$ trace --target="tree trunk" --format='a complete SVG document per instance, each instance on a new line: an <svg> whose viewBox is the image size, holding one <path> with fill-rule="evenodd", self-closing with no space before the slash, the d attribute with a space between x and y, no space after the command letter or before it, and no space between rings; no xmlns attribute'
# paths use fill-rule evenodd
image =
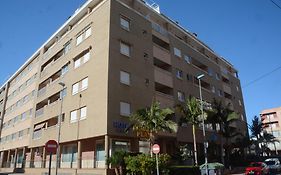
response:
<svg viewBox="0 0 281 175"><path fill-rule="evenodd" d="M119 169L116 167L114 168L115 172L116 175L121 175L119 173Z"/></svg>
<svg viewBox="0 0 281 175"><path fill-rule="evenodd" d="M119 166L119 175L123 175L124 174L123 171L123 167L121 166Z"/></svg>
<svg viewBox="0 0 281 175"><path fill-rule="evenodd" d="M223 140L223 135L221 131L221 141L220 145L221 149L221 163L224 164L225 164L224 156L223 152L224 154ZM220 129L222 132L222 126L220 123L219 127L220 125Z"/></svg>
<svg viewBox="0 0 281 175"><path fill-rule="evenodd" d="M150 131L150 136L149 140L150 144L150 153L151 157L153 157L153 153L152 148L153 145L155 140L154 137L153 133L151 132Z"/></svg>
<svg viewBox="0 0 281 175"><path fill-rule="evenodd" d="M192 127L193 135L194 150L194 159L196 167L198 164L197 151L196 136L195 131L196 133L195 129L195 125L193 123Z"/></svg>
<svg viewBox="0 0 281 175"><path fill-rule="evenodd" d="M230 139L226 138L226 157L227 163L226 161L227 164L228 169L230 166L230 154L229 143L228 145L229 140Z"/></svg>

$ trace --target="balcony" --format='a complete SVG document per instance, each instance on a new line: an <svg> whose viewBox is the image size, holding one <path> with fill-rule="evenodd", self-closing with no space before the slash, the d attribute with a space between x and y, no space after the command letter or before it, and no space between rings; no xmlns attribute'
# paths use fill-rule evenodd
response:
<svg viewBox="0 0 281 175"><path fill-rule="evenodd" d="M168 98L172 98L173 100L173 88L171 88L167 86L160 83L155 82L155 89L156 93L159 93L167 97Z"/></svg>
<svg viewBox="0 0 281 175"><path fill-rule="evenodd" d="M170 51L170 44L169 43L154 35L152 35L152 39L153 43L162 48L168 51Z"/></svg>
<svg viewBox="0 0 281 175"><path fill-rule="evenodd" d="M59 104L60 98L60 92L59 92L40 102L36 105L35 120L36 118L40 118L40 120L42 120L41 118L44 118L45 114L44 116L45 113L47 117L52 116L58 115L59 111L60 108L58 104Z"/></svg>
<svg viewBox="0 0 281 175"><path fill-rule="evenodd" d="M162 48L156 45L153 45L153 56L158 59L170 65L171 65L171 58L170 53L169 51Z"/></svg>
<svg viewBox="0 0 281 175"><path fill-rule="evenodd" d="M43 115L44 113L44 108L45 107L41 108L37 110L36 109L35 116L36 117L38 117Z"/></svg>
<svg viewBox="0 0 281 175"><path fill-rule="evenodd" d="M60 70L54 74L47 79L41 83L39 85L37 96L38 97L38 101L42 101L44 96L49 95L49 96L51 95L49 91L50 88L52 92L57 91L61 90L60 89L60 87L58 85L59 80L60 80L62 75L62 71Z"/></svg>
<svg viewBox="0 0 281 175"><path fill-rule="evenodd" d="M231 92L231 90L230 86L226 85L227 84L223 84L223 91L229 94L233 94Z"/></svg>
<svg viewBox="0 0 281 175"><path fill-rule="evenodd" d="M49 75L55 74L58 70L61 70L63 66L68 64L70 62L66 61L68 60L62 59L64 55L61 53L56 55L55 54L54 58L51 59L42 66L41 65L41 70L40 77L43 78ZM58 57L55 57L56 56Z"/></svg>
<svg viewBox="0 0 281 175"><path fill-rule="evenodd" d="M207 73L208 74L209 74L208 71L209 71L208 66L195 59L191 59L193 60L191 61L194 66Z"/></svg>
<svg viewBox="0 0 281 175"><path fill-rule="evenodd" d="M173 83L172 74L169 72L165 70L155 66L154 69L154 74L155 82L162 84L171 88L173 88Z"/></svg>
<svg viewBox="0 0 281 175"><path fill-rule="evenodd" d="M173 108L175 104L173 96L169 95L156 91L155 94L155 99L160 102L160 106L161 108L165 108L170 107L168 108Z"/></svg>

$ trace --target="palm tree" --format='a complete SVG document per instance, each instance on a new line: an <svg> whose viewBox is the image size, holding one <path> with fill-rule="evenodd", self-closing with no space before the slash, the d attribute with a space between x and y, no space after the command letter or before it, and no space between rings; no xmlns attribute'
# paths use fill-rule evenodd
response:
<svg viewBox="0 0 281 175"><path fill-rule="evenodd" d="M177 105L176 107L182 115L180 121L180 125L185 124L191 124L192 126L194 149L194 155L195 165L198 165L197 148L196 139L195 128L200 122L199 115L200 117L201 113L200 105L196 98L190 96L188 100L182 105L182 104Z"/></svg>
<svg viewBox="0 0 281 175"><path fill-rule="evenodd" d="M255 145L256 152L259 156L261 152L260 145L262 139L263 125L259 118L256 116L254 116L253 120L252 118L252 123L249 128L251 132L251 138L252 138L256 139L253 141Z"/></svg>
<svg viewBox="0 0 281 175"><path fill-rule="evenodd" d="M125 166L125 162L124 158L129 154L126 151L122 150L117 150L119 151L115 151L110 158L107 159L107 164L111 164L111 166L113 166L115 171L115 175L123 175L124 173Z"/></svg>
<svg viewBox="0 0 281 175"><path fill-rule="evenodd" d="M143 137L147 137L148 140L150 144L150 150L152 156L152 146L155 140L156 135L160 132L177 132L178 127L176 123L174 121L170 120L174 113L170 108L161 109L160 107L160 103L156 101L152 101L151 107L137 110L136 113L132 114L130 118L132 123L130 127L127 129L133 128L133 130L137 132L138 136Z"/></svg>
<svg viewBox="0 0 281 175"><path fill-rule="evenodd" d="M225 139L225 147L226 153L227 163L229 163L229 152L230 154L229 146L230 148L229 140L234 137L241 134L236 131L236 128L232 127L231 124L236 121L238 120L238 115L233 111L229 109L229 105L228 105L225 107L223 106L221 101L218 102L215 98L212 104L212 109L207 111L207 122L213 124L213 126L216 126L216 124L219 124L220 131L222 138L221 136L221 158L223 165L225 162L223 155L223 142L222 137L226 138ZM216 128L217 127L213 128L216 129Z"/></svg>
<svg viewBox="0 0 281 175"><path fill-rule="evenodd" d="M265 132L264 132L262 136L262 141L265 148L267 148L266 150L269 150L269 152L271 151L269 147L268 146L268 144L276 144L274 143L279 142L276 138L276 137L269 133Z"/></svg>

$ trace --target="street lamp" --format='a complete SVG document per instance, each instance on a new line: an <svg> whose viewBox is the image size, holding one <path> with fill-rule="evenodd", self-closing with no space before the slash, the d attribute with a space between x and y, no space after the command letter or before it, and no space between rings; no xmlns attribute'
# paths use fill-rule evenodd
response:
<svg viewBox="0 0 281 175"><path fill-rule="evenodd" d="M58 143L56 158L56 165L55 174L57 175L58 173L58 169L60 162L60 145L61 129L62 114L63 100L63 92L65 85L65 83L61 82L57 83L62 87L62 89L60 93L61 106L60 107L60 114L58 118L58 132L57 145Z"/></svg>
<svg viewBox="0 0 281 175"><path fill-rule="evenodd" d="M204 148L204 155L205 159L206 171L206 175L210 174L208 172L208 167L207 163L208 165L207 150L207 144L208 144L206 140L205 121L204 123L205 118L204 120L203 104L202 95L201 80L205 75L203 74L201 74L197 76L197 78L199 82L199 90L200 96L201 112L202 122L203 128L203 132Z"/></svg>

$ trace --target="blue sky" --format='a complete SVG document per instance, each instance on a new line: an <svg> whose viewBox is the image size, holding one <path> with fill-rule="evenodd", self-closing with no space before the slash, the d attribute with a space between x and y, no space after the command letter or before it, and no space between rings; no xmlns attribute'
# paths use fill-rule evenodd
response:
<svg viewBox="0 0 281 175"><path fill-rule="evenodd" d="M263 75L268 73L281 66L281 10L277 7L269 0L214 0L210 1L204 0L155 0L160 6L161 12L175 20L181 25L188 30L198 34L198 38L207 44L220 55L224 57L232 63L239 71L240 78L243 89L244 100L248 121L250 121L254 115L258 115L263 109L281 106L281 69L276 71L268 76L244 88L244 86ZM84 0L0 0L0 58L2 62L0 65L0 84L4 83L7 78L14 73L21 64L28 58L73 14L75 10L85 2ZM281 6L281 0L273 0L277 3Z"/></svg>

